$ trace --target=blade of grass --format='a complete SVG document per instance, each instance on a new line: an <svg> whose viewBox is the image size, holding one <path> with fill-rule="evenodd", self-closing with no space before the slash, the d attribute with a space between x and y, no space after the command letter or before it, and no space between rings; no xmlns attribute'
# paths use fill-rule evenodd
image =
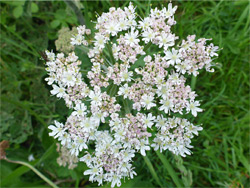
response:
<svg viewBox="0 0 250 188"><path fill-rule="evenodd" d="M37 52L33 47L32 44L25 40L20 36L16 33L18 32L15 32L8 28L8 26L4 25L3 25L6 30L7 30L20 40L30 48L33 52L32 54L38 56L36 57L40 57L40 56Z"/></svg>
<svg viewBox="0 0 250 188"><path fill-rule="evenodd" d="M175 172L171 165L164 155L158 151L156 151L157 156L159 157L163 164L165 168L168 172L172 179L178 188L179 187L183 187L183 185L182 185L180 180L179 180L178 176Z"/></svg>
<svg viewBox="0 0 250 188"><path fill-rule="evenodd" d="M42 124L46 127L47 127L47 123L42 119L40 117L37 113L21 102L8 99L8 98L1 96L1 100L4 100L5 101L13 104L27 110L32 115Z"/></svg>
<svg viewBox="0 0 250 188"><path fill-rule="evenodd" d="M162 187L163 187L159 179L153 166L151 162L147 156L142 157L144 158L144 160L148 167L153 177L156 181L159 186Z"/></svg>

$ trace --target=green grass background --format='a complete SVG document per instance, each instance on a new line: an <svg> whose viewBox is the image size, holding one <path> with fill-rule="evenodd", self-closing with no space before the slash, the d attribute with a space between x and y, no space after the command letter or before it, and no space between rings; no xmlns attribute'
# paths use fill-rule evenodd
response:
<svg viewBox="0 0 250 188"><path fill-rule="evenodd" d="M146 158L137 155L134 164L138 175L132 180L126 180L121 187L250 187L249 133L249 46L250 42L249 38L250 6L249 1L172 1L178 8L175 17L177 24L174 28L175 33L182 39L191 34L196 34L198 38L203 37L213 39L213 43L223 49L219 53L218 64L214 73L201 72L197 79L192 79L192 86L196 91L201 101L201 106L205 111L192 120L195 124L202 124L204 129L199 136L193 139L193 154L185 158L176 157L167 151L161 154L152 150L148 152ZM57 154L54 140L48 136L48 125L55 119L64 122L69 112L62 101L50 96L50 87L46 85L44 79L46 75L44 63L39 53L47 49L55 49L54 43L60 28L77 26L79 22L75 12L63 1L0 1L1 27L1 55L0 59L1 69L1 112L0 141L5 140L10 141L10 147L6 152L9 159L27 162L30 154L34 154L35 160L29 163L60 187L94 187L98 184L88 182L88 177L82 174L86 167L82 163L75 170L69 170L65 167L60 167L56 162ZM48 184L27 167L1 160L1 187L48 187ZM108 10L112 6L118 7L127 5L129 1L97 1L85 2L81 1L80 8L88 28L94 27L91 21L96 19L96 13L100 14ZM167 6L167 1L134 1L138 12L141 17L147 15L150 5L156 7ZM109 188L110 184L104 186Z"/></svg>

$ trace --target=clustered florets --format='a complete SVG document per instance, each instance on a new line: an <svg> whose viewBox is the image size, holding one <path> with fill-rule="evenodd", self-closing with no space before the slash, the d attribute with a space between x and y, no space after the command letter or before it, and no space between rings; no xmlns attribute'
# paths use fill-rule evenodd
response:
<svg viewBox="0 0 250 188"><path fill-rule="evenodd" d="M180 45L174 48L176 41L178 37L171 33L171 27L176 24L173 16L177 8L169 2L168 9L151 9L149 16L137 22L135 8L131 2L124 10L120 8L110 8L109 12L98 17L96 25L96 32L93 40L89 40L92 32L84 26L77 27L78 33L71 38L71 44L89 46L88 56L92 64L91 70L84 75L88 81L84 81L80 68L81 62L73 51L67 57L62 53L57 54L47 51L48 62L46 63L49 76L46 80L53 88L50 93L64 99L67 106L73 110L65 124L55 121L55 125L48 126L52 131L49 135L58 139L63 147L67 148L69 155L72 155L85 162L90 169L83 173L90 176L90 181L97 181L100 186L104 181L111 182L111 187L122 185L120 180L126 177L131 178L136 174L132 165L133 158L138 151L143 157L152 146L156 150L168 150L177 155L185 156L190 154L191 140L203 127L193 125L186 119L173 116L177 113L181 115L191 112L193 116L197 117L197 112L201 112L199 101L195 100L197 95L186 82L186 75L198 76L200 69L204 68L211 73L215 70L211 69L213 56L219 56L216 52L219 48L212 44L206 45L206 39L200 39L196 43L194 35L188 36L187 40L183 40ZM159 48L158 52L150 53L146 51L151 45ZM88 151L90 143L96 145L93 152ZM86 154L82 156L84 150Z"/></svg>

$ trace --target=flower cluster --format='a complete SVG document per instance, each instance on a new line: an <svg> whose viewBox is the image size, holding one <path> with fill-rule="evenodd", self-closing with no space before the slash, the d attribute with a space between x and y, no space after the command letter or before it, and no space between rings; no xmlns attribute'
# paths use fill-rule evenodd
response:
<svg viewBox="0 0 250 188"><path fill-rule="evenodd" d="M74 50L74 46L70 45L68 45L71 41L72 35L77 33L78 32L76 27L73 27L71 31L68 27L64 27L58 31L58 40L55 41L56 50L59 51L60 51L64 53L69 53L73 51Z"/></svg>
<svg viewBox="0 0 250 188"><path fill-rule="evenodd" d="M64 168L67 164L69 169L73 169L78 166L77 165L77 164L79 160L77 156L71 154L69 149L66 147L61 147L59 143L57 143L57 152L59 153L59 157L57 158L57 162L60 166L64 166Z"/></svg>
<svg viewBox="0 0 250 188"><path fill-rule="evenodd" d="M191 154L191 139L201 131L202 127L194 125L186 119L179 117L189 113L196 117L198 112L202 111L200 104L196 99L197 95L186 82L189 75L197 76L202 68L209 72L213 72L212 65L213 57L217 56L218 47L212 44L206 45L207 38L195 40L195 35L191 35L179 45L175 46L178 36L171 32L171 27L176 24L174 16L177 7L169 3L168 8L158 9L151 9L149 16L143 19L137 17L134 6L131 2L127 8L110 8L109 13L104 13L97 18L96 31L92 40L90 30L83 26L77 28L78 33L72 36L71 45L75 46L84 45L89 49L87 55L92 64L91 69L85 73L81 72L81 62L74 52L65 55L61 53L56 54L52 52L46 51L48 59L46 63L48 74L46 80L52 87L51 94L64 99L66 104L73 111L64 124L56 121L48 127L53 131L48 134L58 139L68 156L74 156L74 161L84 161L89 168L84 174L90 176L90 181L97 181L100 186L104 182L111 182L111 187L121 186L121 179L132 178L136 175L132 163L136 153L145 156L148 149L153 148L160 151L167 150L184 157ZM153 52L148 50L152 47L159 50Z"/></svg>

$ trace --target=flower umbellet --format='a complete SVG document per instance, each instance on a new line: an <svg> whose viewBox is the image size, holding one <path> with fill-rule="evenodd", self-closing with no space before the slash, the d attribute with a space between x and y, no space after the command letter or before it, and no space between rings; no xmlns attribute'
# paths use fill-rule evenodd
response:
<svg viewBox="0 0 250 188"><path fill-rule="evenodd" d="M136 12L136 7L131 3L123 9L113 7L97 18L94 36L84 25L77 28L78 33L72 36L70 45L77 46L82 45L88 47L87 55L92 65L91 69L83 74L80 67L82 63L74 51L66 55L62 53L56 54L52 52L46 51L48 59L47 66L48 76L46 80L52 87L51 94L63 100L72 112L64 124L55 121L55 125L48 126L53 131L49 134L61 143L65 153L74 158L74 163L78 161L85 162L89 169L85 171L83 175L89 175L90 181L96 181L100 185L106 182L110 182L112 187L121 185L121 179L127 178L133 178L136 173L132 165L136 152L144 156L150 148L161 151L168 150L177 155L185 156L191 154L191 139L201 131L202 127L194 125L185 118L179 118L188 113L196 117L197 113L201 112L200 102L196 99L197 95L186 82L188 76L198 76L200 68L212 73L213 60L217 55L218 47L207 43L207 39L203 38L196 40L194 35L190 35L176 46L176 40L180 39L171 31L171 27L176 24L174 16L177 7L169 3L168 8L158 9L152 9L146 18L138 18ZM159 50L153 53L146 50L152 46ZM95 145L94 150L89 151L90 143Z"/></svg>

